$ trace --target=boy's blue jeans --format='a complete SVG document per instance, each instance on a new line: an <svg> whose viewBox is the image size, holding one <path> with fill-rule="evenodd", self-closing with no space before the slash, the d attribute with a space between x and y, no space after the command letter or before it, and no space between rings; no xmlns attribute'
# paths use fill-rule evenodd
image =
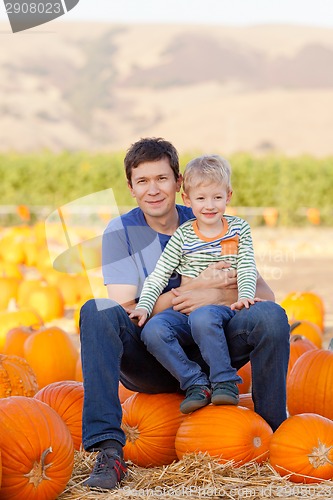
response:
<svg viewBox="0 0 333 500"><path fill-rule="evenodd" d="M147 350L140 338L141 329L133 324L122 307L107 299L91 299L81 308L80 330L82 365L84 382L83 435L83 445L86 450L91 449L99 442L108 439L114 439L125 445L125 436L121 428L121 407L118 396L119 379L130 390L150 393L173 392L180 390L179 383ZM289 356L289 326L285 312L280 306L271 301L256 303L248 309L242 309L229 321L225 329L232 366L237 370L250 359L252 367L252 394L256 411L267 421L274 431L286 418L286 378ZM194 341L186 347L187 356L200 364L203 369L207 368Z"/></svg>
<svg viewBox="0 0 333 500"><path fill-rule="evenodd" d="M241 378L237 375L237 371L231 364L228 346L224 331L225 326L236 313L226 306L210 305L198 308L192 312L188 316L170 308L152 317L146 324L141 332L141 338L150 353L179 381L181 389L185 391L192 385L204 385L209 386L214 383L227 381L242 382ZM206 365L202 366L202 360L196 361L189 358L185 348L193 346L193 341L197 346Z"/></svg>

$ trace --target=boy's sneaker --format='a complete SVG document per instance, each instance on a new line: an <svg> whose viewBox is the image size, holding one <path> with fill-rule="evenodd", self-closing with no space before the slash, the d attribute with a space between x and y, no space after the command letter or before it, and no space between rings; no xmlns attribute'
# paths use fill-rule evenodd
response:
<svg viewBox="0 0 333 500"><path fill-rule="evenodd" d="M209 404L211 400L211 391L209 387L202 385L191 385L186 391L186 397L180 405L180 411L185 414L191 413L192 412Z"/></svg>
<svg viewBox="0 0 333 500"><path fill-rule="evenodd" d="M83 486L89 486L90 488L111 489L116 487L126 475L127 471L127 466L123 459L119 454L117 450L110 448L106 450L102 449L98 454L96 460L93 470L89 478L83 482Z"/></svg>
<svg viewBox="0 0 333 500"><path fill-rule="evenodd" d="M226 381L228 382L222 382L214 384L213 387L211 401L214 405L237 405L239 402L239 390L236 382Z"/></svg>

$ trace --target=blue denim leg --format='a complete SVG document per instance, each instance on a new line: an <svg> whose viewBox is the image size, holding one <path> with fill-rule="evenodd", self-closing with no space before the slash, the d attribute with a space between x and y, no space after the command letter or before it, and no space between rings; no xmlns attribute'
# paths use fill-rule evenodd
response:
<svg viewBox="0 0 333 500"><path fill-rule="evenodd" d="M242 382L242 378L238 376L237 371L231 364L228 346L224 331L225 326L235 314L228 306L210 305L201 307L190 313L188 320L193 338L199 348L203 358L209 367L210 371L209 379L212 384L220 382L231 381L238 383Z"/></svg>
<svg viewBox="0 0 333 500"><path fill-rule="evenodd" d="M82 428L83 436L83 445L85 449L92 449L98 442L108 439L114 439L125 445L125 436L121 428L121 420L122 414L118 394L119 379L129 389L148 393L173 392L179 390L179 382L167 372L147 350L140 338L140 328L134 325L123 308L114 302L107 299L91 299L81 308L80 324L81 352L84 384L84 399Z"/></svg>
<svg viewBox="0 0 333 500"><path fill-rule="evenodd" d="M190 385L209 385L209 381L207 375L202 371L201 367L197 362L190 360L184 349L188 346L193 346L193 340L186 315L169 308L162 312L152 317L144 327L141 333L141 338L150 353L154 355L159 362L180 382L180 386L182 390L186 390Z"/></svg>
<svg viewBox="0 0 333 500"><path fill-rule="evenodd" d="M233 366L238 369L250 359L252 370L252 394L256 412L268 422L274 431L286 418L286 379L289 357L289 345L290 329L285 311L275 303L268 301L256 303L249 308L238 311L225 328L226 337L228 342L230 355Z"/></svg>

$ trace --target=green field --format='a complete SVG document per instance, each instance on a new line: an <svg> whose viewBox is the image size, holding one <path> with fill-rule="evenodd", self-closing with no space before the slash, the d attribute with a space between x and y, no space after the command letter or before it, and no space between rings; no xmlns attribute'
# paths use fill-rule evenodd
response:
<svg viewBox="0 0 333 500"><path fill-rule="evenodd" d="M123 167L124 152L96 154L84 152L54 154L49 152L36 154L0 154L1 205L12 206L23 204L28 205L34 214L34 207L46 206L53 209L83 196L112 187L118 207L134 206L135 202L126 188L126 182ZM306 209L313 207L320 210L320 225L333 225L333 157L319 159L307 156L293 158L280 156L255 157L245 154L238 154L229 158L232 166L232 182L234 191L232 203L232 207L245 207L260 214L263 207L277 207L279 215L278 225L301 225L309 223L306 216ZM190 156L186 155L181 158L182 171ZM259 224L264 222L260 216L251 221ZM242 217L251 211L244 209Z"/></svg>

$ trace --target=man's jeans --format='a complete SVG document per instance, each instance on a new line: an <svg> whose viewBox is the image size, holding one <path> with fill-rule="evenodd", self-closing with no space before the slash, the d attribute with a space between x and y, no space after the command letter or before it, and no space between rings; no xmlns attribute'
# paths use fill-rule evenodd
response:
<svg viewBox="0 0 333 500"><path fill-rule="evenodd" d="M227 306L209 305L198 308L192 312L188 316L170 308L152 317L146 324L141 333L141 338L148 350L179 382L181 390L186 390L192 385L204 385L209 386L215 383L228 381L243 382L237 374L237 370L232 366L224 330L229 321L236 314ZM197 345L200 353L207 366L203 366L200 358L199 363L188 357L186 349L192 347L194 342Z"/></svg>
<svg viewBox="0 0 333 500"><path fill-rule="evenodd" d="M125 436L121 428L121 407L118 395L119 379L130 390L151 393L175 392L180 390L179 383L147 350L140 338L141 329L133 324L122 307L107 299L90 299L81 309L80 329L82 366L84 382L83 435L83 445L85 449L92 449L98 442L108 439L114 439L125 445ZM225 330L232 366L237 370L250 359L252 368L252 394L256 411L267 421L274 431L286 417L286 378L289 356L289 326L285 312L280 306L270 301L256 303L248 309L242 309L230 320ZM186 348L187 356L199 363L204 370L208 369L201 356L197 345L194 342Z"/></svg>

